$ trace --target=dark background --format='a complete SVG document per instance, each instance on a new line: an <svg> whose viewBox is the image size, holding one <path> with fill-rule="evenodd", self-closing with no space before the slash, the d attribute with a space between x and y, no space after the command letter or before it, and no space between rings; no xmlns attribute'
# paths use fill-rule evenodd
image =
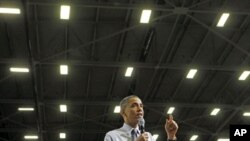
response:
<svg viewBox="0 0 250 141"><path fill-rule="evenodd" d="M57 0L0 0L0 6L20 7L21 15L8 15L0 14L0 139L6 141L18 141L23 140L23 136L28 133L39 134L39 141L53 141L58 140L58 133L62 131L67 133L67 140L76 141L102 141L106 132L115 128L122 126L122 120L119 114L113 114L114 107L124 97L131 94L136 94L144 101L145 110L146 129L153 134L157 133L160 135L158 141L165 141L167 137L163 127L165 122L166 112L170 106L176 106L173 117L179 124L178 141L188 141L193 134L199 135L197 141L214 141L221 137L229 138L229 124L247 124L250 119L242 116L243 112L249 110L250 103L249 98L249 78L245 81L239 81L238 78L243 70L249 70L250 40L250 0L244 0L109 0L73 0L69 1ZM141 11L144 6L152 9L151 24L140 24L139 19ZM70 21L59 20L60 4L66 3L71 5ZM30 74L14 74L9 71L9 67L18 65L30 67ZM232 13L223 28L216 27L219 18L224 11ZM59 67L61 63L69 65L69 76L63 76L59 74ZM194 79L185 79L187 72L191 67L196 67L198 72ZM28 113L18 112L18 106L33 106L37 110ZM135 70L132 77L128 78L124 77L126 66L133 66ZM68 105L68 113L59 113L59 106L62 102ZM219 115L215 117L209 115L211 110L216 107L221 108Z"/></svg>

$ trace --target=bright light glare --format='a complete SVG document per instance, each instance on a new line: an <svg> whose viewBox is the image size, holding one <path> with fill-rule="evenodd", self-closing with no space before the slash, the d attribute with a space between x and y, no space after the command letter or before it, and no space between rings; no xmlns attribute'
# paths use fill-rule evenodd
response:
<svg viewBox="0 0 250 141"><path fill-rule="evenodd" d="M172 114L175 109L175 107L170 107L168 110L167 114Z"/></svg>
<svg viewBox="0 0 250 141"><path fill-rule="evenodd" d="M62 5L61 7L60 14L60 18L66 20L68 20L70 15L70 6L66 5Z"/></svg>
<svg viewBox="0 0 250 141"><path fill-rule="evenodd" d="M60 105L60 112L67 112L67 105Z"/></svg>
<svg viewBox="0 0 250 141"><path fill-rule="evenodd" d="M11 66L10 71L13 72L25 73L29 72L29 69L27 68L18 68L12 67Z"/></svg>
<svg viewBox="0 0 250 141"><path fill-rule="evenodd" d="M115 106L114 113L120 113L120 106Z"/></svg>
<svg viewBox="0 0 250 141"><path fill-rule="evenodd" d="M59 136L60 139L65 139L66 137L66 133L60 133Z"/></svg>
<svg viewBox="0 0 250 141"><path fill-rule="evenodd" d="M198 137L198 135L193 135L190 139L190 141L195 141Z"/></svg>
<svg viewBox="0 0 250 141"><path fill-rule="evenodd" d="M34 111L34 108L30 107L20 107L19 106L18 111Z"/></svg>
<svg viewBox="0 0 250 141"><path fill-rule="evenodd" d="M224 25L229 17L231 15L228 13L223 13L219 20L218 24L217 22L217 27L224 27Z"/></svg>
<svg viewBox="0 0 250 141"><path fill-rule="evenodd" d="M216 141L231 141L228 139L224 138L220 138Z"/></svg>
<svg viewBox="0 0 250 141"><path fill-rule="evenodd" d="M186 78L191 79L193 79L196 73L197 73L197 69L190 69L189 73L187 74Z"/></svg>
<svg viewBox="0 0 250 141"><path fill-rule="evenodd" d="M36 135L25 135L24 138L25 139L29 140L38 139L38 136Z"/></svg>
<svg viewBox="0 0 250 141"><path fill-rule="evenodd" d="M142 12L140 20L140 23L149 23L150 18L151 14L151 10L146 9L148 10L144 9Z"/></svg>
<svg viewBox="0 0 250 141"><path fill-rule="evenodd" d="M210 114L212 116L213 116L217 115L220 110L219 108L215 108Z"/></svg>
<svg viewBox="0 0 250 141"><path fill-rule="evenodd" d="M68 73L68 66L66 65L60 65L60 74L63 75L67 75Z"/></svg>
<svg viewBox="0 0 250 141"><path fill-rule="evenodd" d="M20 9L16 8L0 8L0 13L9 14L20 14L20 12L21 14Z"/></svg>
<svg viewBox="0 0 250 141"><path fill-rule="evenodd" d="M133 67L128 67L125 74L125 77L131 77L133 71Z"/></svg>
<svg viewBox="0 0 250 141"><path fill-rule="evenodd" d="M250 112L245 112L244 111L243 116L250 116Z"/></svg>
<svg viewBox="0 0 250 141"><path fill-rule="evenodd" d="M239 80L246 80L247 76L248 77L250 73L250 71L245 71L240 75Z"/></svg>

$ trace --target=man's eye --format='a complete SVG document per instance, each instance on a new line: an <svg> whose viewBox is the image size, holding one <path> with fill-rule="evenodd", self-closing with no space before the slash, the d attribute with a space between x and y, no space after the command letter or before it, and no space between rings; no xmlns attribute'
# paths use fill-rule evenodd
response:
<svg viewBox="0 0 250 141"><path fill-rule="evenodd" d="M135 107L135 105L133 104L129 107Z"/></svg>

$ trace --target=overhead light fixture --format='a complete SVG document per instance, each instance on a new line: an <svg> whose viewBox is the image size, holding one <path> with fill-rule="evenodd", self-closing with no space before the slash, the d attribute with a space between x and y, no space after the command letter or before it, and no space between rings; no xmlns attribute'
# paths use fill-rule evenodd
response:
<svg viewBox="0 0 250 141"><path fill-rule="evenodd" d="M115 106L114 111L114 113L120 113L120 106Z"/></svg>
<svg viewBox="0 0 250 141"><path fill-rule="evenodd" d="M198 137L198 135L193 135L190 139L190 141L195 141Z"/></svg>
<svg viewBox="0 0 250 141"><path fill-rule="evenodd" d="M220 18L218 24L217 22L217 27L224 27L224 23L225 24L227 20L230 15L229 13L223 13Z"/></svg>
<svg viewBox="0 0 250 141"><path fill-rule="evenodd" d="M36 135L26 135L25 134L24 139L29 140L39 139L38 138L38 136Z"/></svg>
<svg viewBox="0 0 250 141"><path fill-rule="evenodd" d="M34 108L30 107L20 107L19 106L18 111L34 111Z"/></svg>
<svg viewBox="0 0 250 141"><path fill-rule="evenodd" d="M141 18L140 19L140 23L149 23L150 18L152 10L147 9L143 9L145 10L142 10Z"/></svg>
<svg viewBox="0 0 250 141"><path fill-rule="evenodd" d="M15 67L11 67L10 70L10 72L25 73L28 73L29 71L29 69L27 68L21 68Z"/></svg>
<svg viewBox="0 0 250 141"><path fill-rule="evenodd" d="M60 19L67 20L69 19L70 13L70 6L68 5L61 5L60 14Z"/></svg>
<svg viewBox="0 0 250 141"><path fill-rule="evenodd" d="M128 67L125 74L125 77L131 77L133 71L133 67Z"/></svg>
<svg viewBox="0 0 250 141"><path fill-rule="evenodd" d="M172 114L175 109L175 107L170 107L167 112L167 114Z"/></svg>
<svg viewBox="0 0 250 141"><path fill-rule="evenodd" d="M250 72L250 71L244 71L240 76L238 80L247 80L245 79L249 76Z"/></svg>
<svg viewBox="0 0 250 141"><path fill-rule="evenodd" d="M21 14L20 9L16 8L6 8L0 7L0 13L7 14L20 14L20 12Z"/></svg>
<svg viewBox="0 0 250 141"><path fill-rule="evenodd" d="M243 116L248 116L249 117L250 116L250 112L245 112L244 111Z"/></svg>
<svg viewBox="0 0 250 141"><path fill-rule="evenodd" d="M153 134L152 138L156 141L159 136L158 134Z"/></svg>
<svg viewBox="0 0 250 141"><path fill-rule="evenodd" d="M60 74L63 75L68 75L68 66L66 65L60 65Z"/></svg>
<svg viewBox="0 0 250 141"><path fill-rule="evenodd" d="M230 139L224 138L220 138L216 141L230 141Z"/></svg>
<svg viewBox="0 0 250 141"><path fill-rule="evenodd" d="M67 105L60 105L60 112L67 112Z"/></svg>
<svg viewBox="0 0 250 141"><path fill-rule="evenodd" d="M193 79L196 73L197 73L197 69L190 69L186 77L188 79Z"/></svg>
<svg viewBox="0 0 250 141"><path fill-rule="evenodd" d="M212 112L211 111L210 115L213 116L217 115L220 110L220 108L214 108Z"/></svg>
<svg viewBox="0 0 250 141"><path fill-rule="evenodd" d="M66 133L60 133L59 136L60 139L65 139L66 137Z"/></svg>

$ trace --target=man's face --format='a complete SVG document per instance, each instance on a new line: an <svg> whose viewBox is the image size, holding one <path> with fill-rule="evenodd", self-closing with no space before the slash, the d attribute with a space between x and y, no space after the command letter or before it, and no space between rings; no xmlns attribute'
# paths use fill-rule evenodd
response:
<svg viewBox="0 0 250 141"><path fill-rule="evenodd" d="M144 114L143 107L143 105L141 101L138 97L133 97L129 99L128 102L127 106L125 108L123 113L122 114L124 118L125 122L126 123L132 126L138 125L137 124L140 118L142 118Z"/></svg>

